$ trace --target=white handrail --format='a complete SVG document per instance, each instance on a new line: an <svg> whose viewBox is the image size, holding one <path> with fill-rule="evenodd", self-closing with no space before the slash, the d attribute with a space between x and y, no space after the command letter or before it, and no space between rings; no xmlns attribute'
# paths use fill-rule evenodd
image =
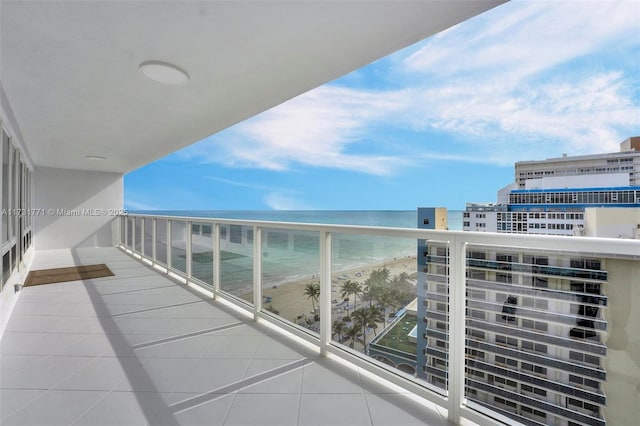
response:
<svg viewBox="0 0 640 426"><path fill-rule="evenodd" d="M136 241L135 218L140 217L154 222L152 239L153 243L152 262L156 262L157 219L166 219L167 269L184 277L187 282L199 282L192 275L191 223L211 224L213 243L213 276L212 283L214 296L226 296L221 290L220 273L220 229L222 225L238 225L251 228L253 232L253 318L265 318L262 308L262 237L265 229L284 229L292 231L312 231L319 233L320 291L320 337L311 337L319 345L321 354L335 353L336 346L331 339L331 271L332 259L331 242L335 234L363 235L445 242L449 250L449 358L448 373L449 385L445 404L442 397L425 390L419 395L447 408L449 422L459 424L462 416L477 418L478 413L471 414L465 404L465 359L466 283L466 252L472 246L495 247L505 251L511 248L515 251L540 250L602 257L640 260L640 241L619 239L456 231L449 231L385 227L300 223L154 215L135 215L123 216L124 232L117 234L122 238L121 245L144 259L144 221L141 221L141 253L135 253ZM180 221L186 224L185 272L175 270L172 264L173 221ZM397 382L397 377L385 373L384 377ZM407 385L413 390L417 389L415 382ZM133 234L129 235L129 223Z"/></svg>

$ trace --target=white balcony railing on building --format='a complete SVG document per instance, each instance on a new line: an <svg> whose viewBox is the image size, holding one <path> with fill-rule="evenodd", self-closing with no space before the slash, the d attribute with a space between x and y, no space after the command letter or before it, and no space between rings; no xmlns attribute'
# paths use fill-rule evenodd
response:
<svg viewBox="0 0 640 426"><path fill-rule="evenodd" d="M637 402L640 379L640 358L635 348L640 347L640 241L370 227L141 215L121 216L120 247L144 261L251 311L255 317L271 321L318 345L322 353L334 353L447 409L450 422L459 423L462 416L483 424L490 418L527 424L574 422L578 424L625 424L639 415ZM365 355L373 338L377 350ZM393 357L401 353L414 353L414 357Z"/></svg>

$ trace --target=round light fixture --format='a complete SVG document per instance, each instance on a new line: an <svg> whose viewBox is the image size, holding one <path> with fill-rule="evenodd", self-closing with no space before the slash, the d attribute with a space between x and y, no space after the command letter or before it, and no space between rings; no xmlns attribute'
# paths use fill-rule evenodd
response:
<svg viewBox="0 0 640 426"><path fill-rule="evenodd" d="M106 157L102 156L94 155L85 155L85 159L90 160L101 161L106 160Z"/></svg>
<svg viewBox="0 0 640 426"><path fill-rule="evenodd" d="M159 83L175 85L183 84L189 80L188 74L183 70L174 65L160 61L147 61L140 64L139 70L148 78Z"/></svg>

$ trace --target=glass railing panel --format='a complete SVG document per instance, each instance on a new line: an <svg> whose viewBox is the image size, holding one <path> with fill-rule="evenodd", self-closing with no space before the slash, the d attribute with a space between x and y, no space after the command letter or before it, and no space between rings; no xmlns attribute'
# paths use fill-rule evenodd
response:
<svg viewBox="0 0 640 426"><path fill-rule="evenodd" d="M186 235L187 231L186 227L187 225L186 221L180 220L171 220L171 267L176 270L181 272L186 273L186 246L187 240Z"/></svg>
<svg viewBox="0 0 640 426"><path fill-rule="evenodd" d="M240 225L220 224L220 289L226 292L250 303L253 303L253 227Z"/></svg>
<svg viewBox="0 0 640 426"><path fill-rule="evenodd" d="M191 260L191 273L193 277L213 287L213 224L204 222L193 222L191 228L191 251L192 255Z"/></svg>
<svg viewBox="0 0 640 426"><path fill-rule="evenodd" d="M156 261L165 265L167 264L167 229L168 221L165 219L157 218L156 223Z"/></svg>
<svg viewBox="0 0 640 426"><path fill-rule="evenodd" d="M153 219L148 217L144 218L143 227L143 239L144 243L143 248L143 253L147 258L151 258L153 254Z"/></svg>
<svg viewBox="0 0 640 426"><path fill-rule="evenodd" d="M533 419L551 424L569 421L580 424L604 425L610 415L615 416L625 409L612 410L612 406L625 399L622 385L607 383L612 374L611 368L618 368L619 362L611 365L610 346L621 348L618 359L630 359L626 351L628 316L632 311L619 304L621 300L630 300L629 273L638 267L638 260L610 259L598 255L505 247L470 245L467 251L466 374L465 396L471 405L475 403L490 408L518 421ZM617 315L624 317L624 327L612 330ZM608 309L614 302L613 297L617 298L615 311ZM619 420L611 424L625 424Z"/></svg>
<svg viewBox="0 0 640 426"><path fill-rule="evenodd" d="M315 332L319 332L320 322L320 279L319 275L320 239L319 232L264 228L262 232L262 265L263 309L274 313L291 322Z"/></svg>
<svg viewBox="0 0 640 426"><path fill-rule="evenodd" d="M142 218L140 217L135 217L134 220L134 234L135 238L134 243L134 250L139 253L141 253L142 241Z"/></svg>
<svg viewBox="0 0 640 426"><path fill-rule="evenodd" d="M446 338L436 347L436 337L430 334L428 324L424 319L429 308L426 276L428 272L443 274L444 283L433 283L433 292L442 291L445 302L438 305L445 320L437 323L446 329L448 287L446 283L447 266L442 264L429 268L424 262L424 251L429 249L423 240L418 243L415 239L333 233L332 239L332 340L353 349L415 379L429 387L446 389L447 373L447 362L446 353L427 364L427 347L431 344L434 348L447 347L446 334L441 333L437 336ZM434 320L433 327L435 333L439 332ZM447 261L446 255L442 258Z"/></svg>

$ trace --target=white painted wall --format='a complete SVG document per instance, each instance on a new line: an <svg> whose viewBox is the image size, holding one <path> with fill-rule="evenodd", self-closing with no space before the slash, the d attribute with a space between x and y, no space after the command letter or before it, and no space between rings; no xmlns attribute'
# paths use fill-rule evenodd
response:
<svg viewBox="0 0 640 426"><path fill-rule="evenodd" d="M35 217L35 226L34 243L36 250L42 250L81 247L102 247L115 245L117 234L117 225L114 214L123 209L123 175L119 173L101 172L36 167L34 171L34 209L44 209L45 215L40 214ZM68 210L75 215L63 214L58 210ZM96 210L100 214L95 216Z"/></svg>
<svg viewBox="0 0 640 426"><path fill-rule="evenodd" d="M594 188L617 187L629 186L629 177L628 173L610 173L606 174L583 174L575 176L550 176L537 179L528 179L525 183L525 189L551 189L574 188Z"/></svg>
<svg viewBox="0 0 640 426"><path fill-rule="evenodd" d="M640 208L636 207L632 208L585 208L585 235L593 237L625 238L636 239L638 234L638 229L640 226Z"/></svg>

